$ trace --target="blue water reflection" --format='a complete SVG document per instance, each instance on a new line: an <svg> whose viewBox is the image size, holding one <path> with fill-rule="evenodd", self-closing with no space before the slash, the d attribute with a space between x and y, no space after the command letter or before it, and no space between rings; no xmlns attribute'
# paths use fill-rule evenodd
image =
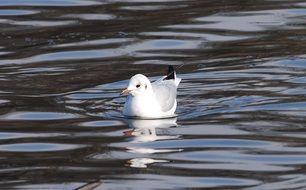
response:
<svg viewBox="0 0 306 190"><path fill-rule="evenodd" d="M77 146L77 145L66 144L50 143L20 143L16 144L12 144L4 145L0 145L0 151L5 152L42 152L55 151L59 151L70 150L83 147L82 145Z"/></svg>

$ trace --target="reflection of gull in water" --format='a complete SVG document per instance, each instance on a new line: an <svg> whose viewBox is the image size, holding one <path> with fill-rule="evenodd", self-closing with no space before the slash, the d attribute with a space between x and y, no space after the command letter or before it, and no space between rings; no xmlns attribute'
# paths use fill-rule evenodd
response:
<svg viewBox="0 0 306 190"><path fill-rule="evenodd" d="M130 167L139 168L147 168L148 163L149 164L156 163L160 162L158 163L169 162L165 160L159 160L148 158L135 158L130 160L129 159L128 163Z"/></svg>
<svg viewBox="0 0 306 190"><path fill-rule="evenodd" d="M134 137L132 141L133 143L142 142L150 142L159 140L174 139L179 137L177 136L161 135L157 135L156 129L164 129L177 126L176 119L177 118L169 118L167 119L144 120L135 120L129 119L131 120L126 120L128 124L132 129L124 132L126 136L130 136Z"/></svg>
<svg viewBox="0 0 306 190"><path fill-rule="evenodd" d="M169 118L165 119L145 120L134 120L130 119L126 121L132 129L124 132L125 136L133 137L130 142L134 145L131 146L127 145L128 152L139 154L146 154L146 157L135 158L128 160L128 165L131 167L146 168L148 164L164 162L169 162L166 160L162 160L158 159L148 158L148 154L162 153L171 152L181 151L181 149L164 149L158 148L160 149L148 148L143 145L143 144L155 141L175 139L179 137L178 135L166 135L161 133L164 128L164 133L167 128L173 127L177 127L176 118Z"/></svg>

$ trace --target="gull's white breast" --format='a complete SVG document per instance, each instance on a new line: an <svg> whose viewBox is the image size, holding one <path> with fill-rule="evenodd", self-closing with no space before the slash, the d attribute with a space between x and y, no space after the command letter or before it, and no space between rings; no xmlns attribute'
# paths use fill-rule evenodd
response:
<svg viewBox="0 0 306 190"><path fill-rule="evenodd" d="M136 96L128 95L126 102L123 109L123 114L126 116L132 117L151 118L161 118L170 117L174 116L174 113L176 109L176 99L175 102L172 108L167 111L163 111L162 108L156 98L154 94L150 95L148 95Z"/></svg>

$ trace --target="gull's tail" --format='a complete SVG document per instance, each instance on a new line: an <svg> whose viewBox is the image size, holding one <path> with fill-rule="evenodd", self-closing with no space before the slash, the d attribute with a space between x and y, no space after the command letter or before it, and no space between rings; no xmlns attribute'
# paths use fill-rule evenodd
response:
<svg viewBox="0 0 306 190"><path fill-rule="evenodd" d="M166 77L162 80L175 80L176 76L174 68L172 65L168 65L168 71Z"/></svg>
<svg viewBox="0 0 306 190"><path fill-rule="evenodd" d="M168 71L166 77L162 80L174 80L174 81L176 85L177 87L179 83L180 83L181 79L176 77L176 73L173 66L172 65L168 65Z"/></svg>

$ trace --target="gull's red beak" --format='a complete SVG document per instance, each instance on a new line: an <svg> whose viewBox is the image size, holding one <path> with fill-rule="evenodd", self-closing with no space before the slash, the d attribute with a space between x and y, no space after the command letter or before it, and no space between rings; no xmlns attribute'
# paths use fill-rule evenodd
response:
<svg viewBox="0 0 306 190"><path fill-rule="evenodd" d="M127 95L132 91L130 90L126 88L127 89L123 89L121 92L121 95Z"/></svg>

